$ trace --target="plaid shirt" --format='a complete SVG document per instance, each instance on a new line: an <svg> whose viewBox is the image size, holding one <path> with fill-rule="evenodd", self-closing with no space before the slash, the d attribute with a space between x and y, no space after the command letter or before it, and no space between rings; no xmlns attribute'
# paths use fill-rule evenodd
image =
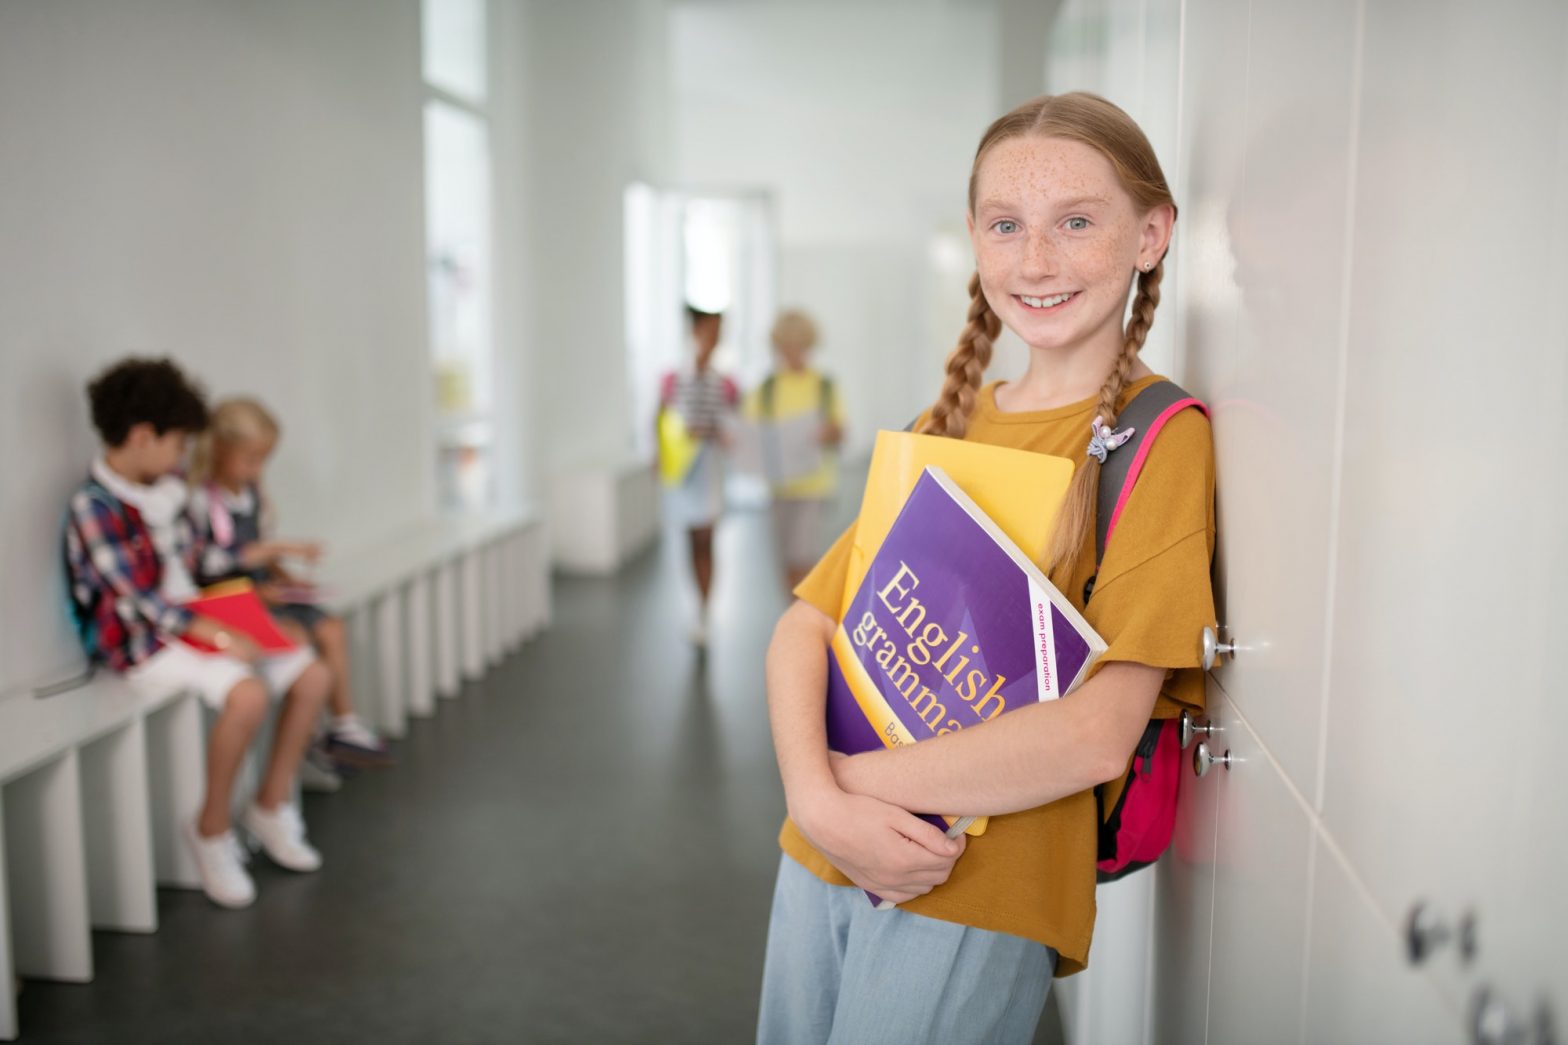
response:
<svg viewBox="0 0 1568 1045"><path fill-rule="evenodd" d="M70 592L81 637L89 657L102 662L119 673L131 669L157 652L169 638L183 634L193 618L191 611L164 598L160 592L163 570L151 533L136 508L119 500L99 482L90 478L71 496L65 530L65 552ZM179 547L193 575L200 548L183 513L176 522Z"/></svg>

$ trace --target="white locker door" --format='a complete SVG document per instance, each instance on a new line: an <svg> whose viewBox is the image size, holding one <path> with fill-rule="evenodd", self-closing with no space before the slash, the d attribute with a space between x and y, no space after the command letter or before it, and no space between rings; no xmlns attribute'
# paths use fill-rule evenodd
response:
<svg viewBox="0 0 1568 1045"><path fill-rule="evenodd" d="M1202 741L1213 756L1231 758L1230 764L1212 763L1206 776L1219 778L1211 969L1207 1041L1240 1045L1299 1041L1302 970L1305 943L1310 823L1305 802L1287 783L1282 770L1227 696L1209 709L1223 729Z"/></svg>
<svg viewBox="0 0 1568 1045"><path fill-rule="evenodd" d="M1332 561L1341 370L1344 362L1345 271L1357 11L1356 0L1324 0L1314 3L1253 3L1248 38L1244 181L1227 202L1225 225L1234 272L1239 322L1234 365L1203 390L1213 403L1220 504L1219 533L1224 555L1223 621L1244 650L1218 671L1219 680L1303 794L1316 801L1325 664L1323 656Z"/></svg>
<svg viewBox="0 0 1568 1045"><path fill-rule="evenodd" d="M1568 700L1564 700L1561 658L1554 655L1568 632L1568 500L1568 468L1563 468L1561 448L1568 443L1568 381L1563 374L1568 361L1568 313L1556 306L1542 316L1544 342L1559 347L1539 379L1558 390L1558 404L1538 457L1540 483L1538 501L1513 521L1527 547L1546 550L1546 557L1522 578L1521 610L1538 618L1545 644L1528 648L1535 675L1526 685L1540 696L1527 728L1517 728L1501 716L1479 742L1504 748L1515 755L1516 777L1500 796L1499 812L1509 820L1509 841L1504 857L1504 886L1495 901L1486 903L1479 913L1480 948L1474 980L1491 984L1520 1017L1533 1020L1544 1005L1561 1039L1568 1030L1568 963L1563 956L1568 907L1562 897L1562 884L1568 877L1568 810L1561 787L1568 758ZM1568 285L1568 207L1562 200L1562 186L1568 185L1568 75L1560 76L1555 115L1557 166L1551 180L1559 187L1547 240L1552 246L1548 283L1559 288ZM1568 69L1568 30L1559 29L1560 70ZM1508 695L1501 689L1491 690L1500 701Z"/></svg>
<svg viewBox="0 0 1568 1045"><path fill-rule="evenodd" d="M1477 907L1485 939L1488 911L1504 897L1520 854L1510 809L1526 783L1519 751L1541 733L1546 702L1562 700L1554 678L1548 695L1539 663L1562 643L1530 580L1558 559L1562 532L1548 533L1531 518L1562 493L1560 428L1568 355L1561 336L1562 238L1549 235L1563 208L1561 116L1568 5L1528 0L1479 5L1452 0L1423 6L1366 4L1341 514L1325 754L1323 820L1385 919L1397 925L1419 898L1448 910ZM1540 919L1562 926L1561 866L1537 894ZM1473 985L1464 975L1434 972L1451 1004L1462 1004Z"/></svg>
<svg viewBox="0 0 1568 1045"><path fill-rule="evenodd" d="M1408 964L1399 931L1374 907L1334 850L1315 835L1311 928L1305 996L1303 1041L1309 1045L1458 1045L1469 1040L1459 1013L1443 999L1429 978Z"/></svg>
<svg viewBox="0 0 1568 1045"><path fill-rule="evenodd" d="M1151 1040L1157 1045L1193 1045L1207 1039L1212 924L1213 924L1216 824L1222 773L1210 772L1200 779L1185 770L1179 793L1179 808L1171 849L1156 866L1155 922L1151 985ZM1207 696L1209 709L1222 711L1222 695L1211 679Z"/></svg>

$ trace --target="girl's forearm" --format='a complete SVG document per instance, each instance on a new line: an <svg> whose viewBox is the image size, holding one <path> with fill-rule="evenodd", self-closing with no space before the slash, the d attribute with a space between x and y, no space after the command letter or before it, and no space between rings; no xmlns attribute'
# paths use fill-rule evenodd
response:
<svg viewBox="0 0 1568 1045"><path fill-rule="evenodd" d="M826 788L837 789L828 760L825 721L828 646L834 625L830 618L806 603L798 601L785 612L775 630L766 659L766 683L769 714L776 756L791 815L799 819L802 809Z"/></svg>
<svg viewBox="0 0 1568 1045"><path fill-rule="evenodd" d="M841 759L833 767L838 785L846 791L868 795L913 811L963 815L998 815L1037 807L1092 787L1122 773L1153 708L1164 673L1159 669L1131 663L1112 663L1069 697L1020 709L985 724L908 746Z"/></svg>

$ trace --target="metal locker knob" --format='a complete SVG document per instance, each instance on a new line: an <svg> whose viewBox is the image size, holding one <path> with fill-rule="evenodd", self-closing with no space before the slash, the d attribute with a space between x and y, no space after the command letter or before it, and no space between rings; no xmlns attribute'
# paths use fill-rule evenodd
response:
<svg viewBox="0 0 1568 1045"><path fill-rule="evenodd" d="M1201 663L1204 670L1209 671L1217 664L1220 656L1234 654L1239 647L1232 641L1222 641L1222 637L1228 639L1229 635L1220 633L1226 631L1222 625L1218 633L1214 627L1204 626L1202 633Z"/></svg>
<svg viewBox="0 0 1568 1045"><path fill-rule="evenodd" d="M1241 761L1234 759L1230 751L1226 750L1223 755L1215 755L1211 752L1207 741L1200 741L1196 748L1193 762L1195 774L1200 778L1206 775L1213 766L1221 765L1228 771L1233 761Z"/></svg>
<svg viewBox="0 0 1568 1045"><path fill-rule="evenodd" d="M1201 734L1207 737L1217 733L1224 732L1222 728L1210 722L1206 721L1201 724L1187 711L1183 710L1180 715L1178 725L1178 732L1181 750L1186 750L1196 735Z"/></svg>
<svg viewBox="0 0 1568 1045"><path fill-rule="evenodd" d="M1474 957L1476 950L1476 932L1474 912L1464 912L1452 924L1427 903L1419 901L1411 908L1406 920L1405 933L1408 959L1413 966L1421 964L1450 941L1457 945L1461 959L1467 963Z"/></svg>
<svg viewBox="0 0 1568 1045"><path fill-rule="evenodd" d="M1530 1028L1498 995L1490 986L1483 984L1476 991L1472 998L1470 1017L1471 1041L1476 1045L1526 1045L1530 1040Z"/></svg>

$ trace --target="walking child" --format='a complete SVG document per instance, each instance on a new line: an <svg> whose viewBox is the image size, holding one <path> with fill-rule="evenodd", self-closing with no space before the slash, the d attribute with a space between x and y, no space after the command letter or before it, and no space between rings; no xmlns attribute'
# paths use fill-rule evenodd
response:
<svg viewBox="0 0 1568 1045"><path fill-rule="evenodd" d="M805 577L822 552L823 519L838 482L836 452L844 437L844 416L841 399L831 378L811 365L810 355L818 340L816 323L803 310L789 309L778 315L771 336L779 364L747 398L747 417L763 425L764 464L769 478L774 539L789 591ZM766 426L810 422L818 457L811 459L816 466L802 471L784 457L795 448Z"/></svg>
<svg viewBox="0 0 1568 1045"><path fill-rule="evenodd" d="M1125 776L1134 747L1151 719L1203 707L1200 630L1215 621L1209 571L1214 543L1214 466L1209 422L1199 410L1181 410L1154 440L1101 561L1096 561L1095 508L1099 467L1118 442L1103 435L1132 397L1159 380L1138 357L1153 320L1177 208L1149 142L1128 115L1098 96L1076 93L1038 98L996 120L980 140L968 189L968 221L976 262L969 313L936 400L917 421L916 431L1048 453L1075 461L1076 472L1042 566L1110 646L1093 675L1073 694L914 745L842 758L826 750L824 712L828 649L846 573L852 534L846 533L796 589L797 600L779 621L766 661L770 718L789 814L769 933L758 1042L1029 1042L1052 978L1085 968L1093 927L1099 816L1094 788ZM1029 347L1028 369L1016 380L982 383L1003 324ZM913 812L961 812L992 817L985 835L951 841ZM900 903L893 911L875 912L856 885Z"/></svg>
<svg viewBox="0 0 1568 1045"><path fill-rule="evenodd" d="M668 495L676 522L687 530L693 579L698 599L697 617L690 636L694 644L702 648L708 641L708 608L714 568L714 531L723 509L725 425L733 418L739 401L739 391L734 381L715 370L711 363L722 333L722 312L707 312L688 305L694 351L692 367L664 374L660 389L660 410L676 413L684 424L686 437L696 442L696 453L681 477L670 487Z"/></svg>

